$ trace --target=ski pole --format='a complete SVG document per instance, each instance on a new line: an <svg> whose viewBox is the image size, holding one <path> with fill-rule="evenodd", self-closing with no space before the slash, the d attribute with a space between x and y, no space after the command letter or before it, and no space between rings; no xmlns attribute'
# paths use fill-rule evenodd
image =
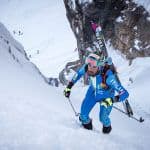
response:
<svg viewBox="0 0 150 150"><path fill-rule="evenodd" d="M69 97L68 96L68 100L74 113L77 118L80 114L81 113L77 113Z"/></svg>
<svg viewBox="0 0 150 150"><path fill-rule="evenodd" d="M125 102L122 102L125 110L130 118L130 116L133 116L133 111L130 104L129 103L129 102L126 98Z"/></svg>
<svg viewBox="0 0 150 150"><path fill-rule="evenodd" d="M131 115L129 116L128 113L127 113L115 106L113 106L113 108L126 115L131 118L141 123L145 121L144 120L141 116L138 120L136 117L135 117Z"/></svg>

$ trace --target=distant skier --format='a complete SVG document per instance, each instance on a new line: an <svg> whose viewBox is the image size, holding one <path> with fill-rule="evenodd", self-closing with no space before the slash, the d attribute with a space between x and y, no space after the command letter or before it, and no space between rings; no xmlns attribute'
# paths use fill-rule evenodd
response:
<svg viewBox="0 0 150 150"><path fill-rule="evenodd" d="M106 67L108 62L107 63L107 59L103 59L99 56L95 54L90 54L86 59L86 61L84 65L79 69L73 77L72 79L67 86L64 91L64 95L68 98L69 98L72 86L84 75L86 74L89 76L90 84L84 99L81 105L81 107L79 119L81 122L84 128L91 130L92 130L93 126L92 125L92 119L90 119L89 115L92 109L98 101L99 104L100 102L100 108L99 119L103 125L102 132L107 134L108 132L109 134L112 128L111 125L111 121L109 117L110 114L112 109L113 103L115 101L125 101L126 99L129 95L127 91L118 81L112 70L108 67ZM119 95L115 96L115 91L117 91Z"/></svg>

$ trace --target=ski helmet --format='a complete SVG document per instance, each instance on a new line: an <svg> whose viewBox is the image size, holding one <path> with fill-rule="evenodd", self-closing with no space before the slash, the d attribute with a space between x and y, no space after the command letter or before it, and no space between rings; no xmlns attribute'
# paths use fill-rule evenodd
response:
<svg viewBox="0 0 150 150"><path fill-rule="evenodd" d="M104 59L103 59L99 56L93 53L89 54L89 55L86 59L86 64L91 65L89 66L96 67L103 66L104 64Z"/></svg>

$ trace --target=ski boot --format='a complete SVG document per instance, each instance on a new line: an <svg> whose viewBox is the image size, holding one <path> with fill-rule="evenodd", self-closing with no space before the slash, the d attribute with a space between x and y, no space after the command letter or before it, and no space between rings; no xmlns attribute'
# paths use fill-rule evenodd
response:
<svg viewBox="0 0 150 150"><path fill-rule="evenodd" d="M111 125L107 127L103 126L102 131L104 134L109 134L110 133L112 129Z"/></svg>
<svg viewBox="0 0 150 150"><path fill-rule="evenodd" d="M84 124L83 120L81 120L80 116L79 118L80 122L81 122L83 127L88 130L92 130L93 129L92 120L91 118L89 121L90 122L85 122Z"/></svg>

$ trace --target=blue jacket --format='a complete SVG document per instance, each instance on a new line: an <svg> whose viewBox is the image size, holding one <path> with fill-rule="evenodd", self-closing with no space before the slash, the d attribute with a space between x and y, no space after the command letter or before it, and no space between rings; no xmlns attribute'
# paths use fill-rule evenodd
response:
<svg viewBox="0 0 150 150"><path fill-rule="evenodd" d="M105 99L106 98L111 98L113 99L115 95L115 91L117 91L119 95L119 101L124 101L129 95L129 94L125 88L120 84L116 78L116 77L113 72L109 69L108 71L107 69L106 76L107 76L106 81L107 88L104 88L100 85L102 85L102 77L101 73L96 74L98 75L93 76L89 76L90 82L89 86L89 90L91 90L95 93L95 97L97 101L101 101ZM87 71L86 66L87 68L86 64L82 66L76 73L73 77L71 81L74 85L83 75L85 75ZM99 72L101 72L102 67L101 69L100 67Z"/></svg>

